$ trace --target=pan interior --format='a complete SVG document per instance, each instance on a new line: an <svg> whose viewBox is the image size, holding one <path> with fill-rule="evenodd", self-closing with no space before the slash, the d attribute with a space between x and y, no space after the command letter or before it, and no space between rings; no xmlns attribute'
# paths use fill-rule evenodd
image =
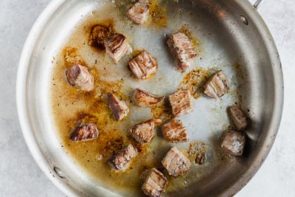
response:
<svg viewBox="0 0 295 197"><path fill-rule="evenodd" d="M233 0L225 0L167 1L163 2L167 8L167 27L146 27L140 28L130 23L114 5L113 1L77 0L70 0L62 3L47 23L38 39L38 43L34 47L34 56L31 60L28 76L28 108L30 112L29 116L32 121L34 134L42 153L46 156L53 174L57 171L60 176L55 177L63 182L65 187L79 195L92 196L110 196L114 195L135 196L139 195L139 189L128 189L113 184L111 180L120 179L120 185L128 185L128 179L138 178L139 174L129 175L127 180L123 175L116 175L110 178L105 176L104 168L91 169L83 160L81 150L68 148L65 139L68 133L60 131L63 126L60 120L72 119L76 111L70 107L66 107L61 110L54 108L57 103L67 105L62 100L56 99L68 94L67 90L63 89L64 80L58 67L62 65L61 50L67 47L75 47L90 67L94 67L102 74L101 79L107 81L117 81L123 78L124 82L122 89L128 96L132 89L140 87L159 95L166 95L175 91L183 79L182 75L174 69L174 62L165 47L164 39L166 35L176 31L185 25L191 31L197 42L199 56L190 70L198 68L206 70L223 70L230 80L231 90L229 94L218 100L201 97L194 100L194 111L182 118L192 141L203 141L210 147L212 153L209 157L209 162L204 166L194 166L192 172L186 177L171 181L171 185L167 192L167 196L193 196L197 195L206 196L220 194L232 186L248 169L259 148L257 144L267 129L273 110L264 106L271 106L274 101L273 82L273 72L271 68L267 51L260 34L243 7ZM153 79L140 83L130 78L130 74L126 67L127 60L123 60L119 65L112 65L108 59L85 46L85 27L91 23L110 19L114 19L116 30L126 35L135 49L147 49L159 60L159 72ZM221 134L230 125L225 108L236 103L242 104L243 109L248 110L252 122L250 127L247 131L249 138L245 155L240 159L228 158L224 159L216 145ZM129 126L152 117L152 112L134 107L131 111L131 116L125 124L121 125L123 130ZM157 158L161 158L172 145L164 142L158 136L151 146L157 150ZM178 145L181 149L187 149L189 143ZM75 151L80 151L80 157L75 157ZM98 59L99 63L93 63Z"/></svg>

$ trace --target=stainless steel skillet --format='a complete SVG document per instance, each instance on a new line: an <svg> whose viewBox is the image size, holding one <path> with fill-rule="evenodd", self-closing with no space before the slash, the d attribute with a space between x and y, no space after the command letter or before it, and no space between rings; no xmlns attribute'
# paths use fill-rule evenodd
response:
<svg viewBox="0 0 295 197"><path fill-rule="evenodd" d="M283 82L279 56L272 38L266 26L253 6L246 1L236 0L204 0L186 1L182 0L177 5L182 11L192 13L191 18L171 17L174 25L181 24L181 21L186 20L200 39L202 47L202 58L195 63L204 67L221 66L232 78L238 84L242 99L243 106L250 109L250 114L252 121L252 126L247 132L250 139L245 157L220 166L210 175L189 186L184 190L176 191L168 195L179 196L180 192L184 196L231 196L242 188L256 172L266 157L271 147L277 133L282 112L283 98ZM36 161L44 172L53 182L67 194L71 196L118 196L117 191L111 190L103 185L91 183L91 179L77 166L73 164L71 160L59 147L59 143L57 139L51 115L49 89L50 74L53 66L51 62L64 41L70 34L74 26L80 22L82 18L94 9L98 9L105 1L83 0L56 0L51 2L34 26L26 42L20 62L17 85L17 102L20 122L27 143ZM237 77L232 65L237 63L241 65L242 78ZM219 105L223 108L234 99L230 97ZM160 90L168 92L174 88L175 84ZM227 120L218 115L220 122L218 126L227 121ZM207 130L214 129L205 124L201 126ZM202 119L201 115L193 114L194 119ZM200 138L208 138L207 134L193 137ZM135 40L135 45L141 46L145 44ZM157 54L165 59L165 54ZM163 74L168 68L163 66ZM153 47L148 45L150 49L157 52ZM170 64L163 60L162 65ZM195 127L194 123L187 126ZM202 101L205 107L207 101ZM138 35L143 32L134 32Z"/></svg>

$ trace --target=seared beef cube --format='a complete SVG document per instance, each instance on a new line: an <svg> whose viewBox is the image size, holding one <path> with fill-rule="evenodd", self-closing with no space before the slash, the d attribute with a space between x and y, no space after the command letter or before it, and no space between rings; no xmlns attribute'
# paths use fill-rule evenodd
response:
<svg viewBox="0 0 295 197"><path fill-rule="evenodd" d="M221 147L225 152L233 156L241 156L243 153L244 148L246 139L245 135L243 133L235 131L229 131L225 133L222 140Z"/></svg>
<svg viewBox="0 0 295 197"><path fill-rule="evenodd" d="M246 128L247 126L247 118L243 111L237 106L230 106L228 112L229 110L229 114L230 118L232 121L234 125L237 130L242 130Z"/></svg>
<svg viewBox="0 0 295 197"><path fill-rule="evenodd" d="M182 175L187 172L190 168L191 167L191 163L189 159L181 152L175 147L174 147L170 149L163 160L162 159L162 164L168 172L169 175L176 177Z"/></svg>
<svg viewBox="0 0 295 197"><path fill-rule="evenodd" d="M112 33L112 32L111 28L103 25L97 25L93 26L90 34L89 41L89 45L95 47L99 48L100 49L105 49L104 42L105 40L109 38Z"/></svg>
<svg viewBox="0 0 295 197"><path fill-rule="evenodd" d="M134 158L138 155L138 152L136 148L131 144L125 148L121 150L117 153L113 155L109 162L109 163L113 169L119 171L123 171L127 169L128 168L131 161Z"/></svg>
<svg viewBox="0 0 295 197"><path fill-rule="evenodd" d="M228 82L226 77L222 71L219 71L210 78L207 82L204 87L205 91L203 92L208 96L214 98L222 97L225 93L226 94L229 90Z"/></svg>
<svg viewBox="0 0 295 197"><path fill-rule="evenodd" d="M166 177L159 171L157 169L153 168L148 175L142 187L142 189L145 195L152 197L160 197L162 193L167 185L168 181Z"/></svg>
<svg viewBox="0 0 295 197"><path fill-rule="evenodd" d="M114 119L118 121L122 120L122 119L128 115L129 111L129 109L125 101L122 101L113 94L108 94L108 103L109 107L113 114Z"/></svg>
<svg viewBox="0 0 295 197"><path fill-rule="evenodd" d="M72 86L79 88L84 91L92 91L94 88L94 78L89 72L87 67L77 64L67 69L65 73L67 78L68 83Z"/></svg>
<svg viewBox="0 0 295 197"><path fill-rule="evenodd" d="M188 136L186 128L184 126L180 120L174 119L169 122L163 125L162 130L162 131L164 138L170 142L184 142L188 140Z"/></svg>
<svg viewBox="0 0 295 197"><path fill-rule="evenodd" d="M149 143L151 141L155 134L155 128L156 124L160 124L161 122L160 118L155 120L149 120L142 123L136 125L132 128L131 128L129 132L134 139L139 143L141 144L145 143Z"/></svg>
<svg viewBox="0 0 295 197"><path fill-rule="evenodd" d="M155 74L158 68L158 64L155 58L151 56L151 54L146 51L143 51L139 54L129 62L129 68L138 79L146 79L150 77L151 75Z"/></svg>
<svg viewBox="0 0 295 197"><path fill-rule="evenodd" d="M149 11L149 1L145 0L140 0L136 3L128 10L127 15L131 21L132 20L134 23L138 24L142 24L148 19Z"/></svg>
<svg viewBox="0 0 295 197"><path fill-rule="evenodd" d="M172 54L172 55L176 57L178 62L178 70L182 72L183 72L189 67L192 62L192 61L197 55L197 54L193 46L192 42L186 34L179 32L173 34L169 37L167 42L168 46L169 47Z"/></svg>
<svg viewBox="0 0 295 197"><path fill-rule="evenodd" d="M104 44L106 49L106 53L113 59L115 63L118 63L123 56L131 52L132 50L132 49L128 42L126 37L124 35L116 33L117 34L114 34L104 41Z"/></svg>
<svg viewBox="0 0 295 197"><path fill-rule="evenodd" d="M98 129L96 125L92 123L87 123L89 124L83 124L75 128L75 129L69 138L73 141L88 141L96 139L98 137L99 133Z"/></svg>
<svg viewBox="0 0 295 197"><path fill-rule="evenodd" d="M187 90L183 90L181 89L179 90L173 94L169 96L169 100L172 108L172 112L174 116L176 116L189 113L192 109L191 99L190 92Z"/></svg>
<svg viewBox="0 0 295 197"><path fill-rule="evenodd" d="M140 89L136 89L133 95L133 99L136 104L141 107L151 107L163 101L164 97L159 97L149 93L145 91Z"/></svg>
<svg viewBox="0 0 295 197"><path fill-rule="evenodd" d="M203 165L205 163L206 159L206 152L204 151L200 152L199 152L196 154L195 163L199 165Z"/></svg>

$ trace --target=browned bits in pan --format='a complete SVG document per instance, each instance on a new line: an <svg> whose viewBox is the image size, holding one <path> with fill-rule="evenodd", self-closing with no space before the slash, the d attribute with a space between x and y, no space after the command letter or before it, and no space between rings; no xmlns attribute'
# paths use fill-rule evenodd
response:
<svg viewBox="0 0 295 197"><path fill-rule="evenodd" d="M91 32L89 38L89 45L99 49L105 50L104 41L107 39L113 34L113 30L111 26L107 26L98 24L92 27Z"/></svg>

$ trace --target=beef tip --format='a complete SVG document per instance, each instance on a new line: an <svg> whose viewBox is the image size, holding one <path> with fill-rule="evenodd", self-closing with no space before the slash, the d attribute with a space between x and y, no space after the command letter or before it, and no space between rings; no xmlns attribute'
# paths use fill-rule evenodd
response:
<svg viewBox="0 0 295 197"><path fill-rule="evenodd" d="M190 168L191 167L191 163L189 159L181 152L175 147L174 147L170 149L163 160L162 159L162 164L168 172L169 175L176 177L182 175L187 172Z"/></svg>
<svg viewBox="0 0 295 197"><path fill-rule="evenodd" d="M104 41L104 45L106 49L106 53L113 59L115 63L118 63L122 57L131 52L132 50L132 49L128 42L126 37L125 36L121 34L116 33L114 34Z"/></svg>
<svg viewBox="0 0 295 197"><path fill-rule="evenodd" d="M143 24L148 19L149 11L149 1L147 0L140 0L136 3L128 10L127 15L131 21L132 20L134 23L139 24Z"/></svg>
<svg viewBox="0 0 295 197"><path fill-rule="evenodd" d="M163 192L168 183L168 181L166 177L159 171L157 169L153 168L149 173L143 184L142 189L145 195L149 196L150 197L160 197L162 192Z"/></svg>
<svg viewBox="0 0 295 197"><path fill-rule="evenodd" d="M205 91L204 90L205 95L210 96L208 97L216 98L221 97L229 91L229 89L228 82L226 77L222 71L218 71L220 72L215 73L206 83L204 87Z"/></svg>
<svg viewBox="0 0 295 197"><path fill-rule="evenodd" d="M164 97L159 97L149 93L145 91L140 89L136 89L134 92L133 97L133 99L136 104L137 105L141 107L151 107L163 101Z"/></svg>
<svg viewBox="0 0 295 197"><path fill-rule="evenodd" d="M88 141L96 139L98 137L99 133L98 129L96 125L92 123L87 123L89 124L83 124L75 128L75 129L69 138L73 141Z"/></svg>
<svg viewBox="0 0 295 197"><path fill-rule="evenodd" d="M129 109L125 101L122 101L113 94L108 94L108 98L107 96L108 101L108 105L113 114L114 119L118 121L122 120L122 119L128 115L129 111Z"/></svg>
<svg viewBox="0 0 295 197"><path fill-rule="evenodd" d="M128 168L131 161L134 158L138 155L138 152L136 148L131 144L121 150L117 153L112 156L109 162L110 166L114 169L120 171L125 170Z"/></svg>
<svg viewBox="0 0 295 197"><path fill-rule="evenodd" d="M244 148L246 139L245 135L243 133L235 131L227 131L223 136L221 147L225 152L233 156L241 156L243 153Z"/></svg>
<svg viewBox="0 0 295 197"><path fill-rule="evenodd" d="M72 86L79 88L84 91L92 91L94 88L94 78L89 72L87 67L77 64L67 69L65 73L67 78L68 83Z"/></svg>
<svg viewBox="0 0 295 197"><path fill-rule="evenodd" d="M155 58L151 56L151 54L146 51L143 51L139 54L129 62L129 67L133 74L139 79L146 79L150 77L152 75L156 73L158 68L158 64Z"/></svg>
<svg viewBox="0 0 295 197"><path fill-rule="evenodd" d="M190 92L187 90L179 89L181 90L179 90L173 94L169 96L169 101L171 105L172 109L172 112L174 116L176 116L189 113L192 109L191 99Z"/></svg>
<svg viewBox="0 0 295 197"><path fill-rule="evenodd" d="M142 123L140 123L136 125L132 128L129 131L129 132L134 139L139 143L141 144L145 143L149 143L151 141L155 134L155 128L156 124L160 124L162 121L159 119L155 119L157 120L149 120Z"/></svg>
<svg viewBox="0 0 295 197"><path fill-rule="evenodd" d="M112 29L109 27L102 25L97 25L93 26L90 34L89 41L89 45L100 49L105 49L104 42L106 39L110 37L112 33Z"/></svg>
<svg viewBox="0 0 295 197"><path fill-rule="evenodd" d="M247 118L243 111L237 106L230 106L228 110L230 118L232 121L234 125L237 130L244 130L247 126Z"/></svg>
<svg viewBox="0 0 295 197"><path fill-rule="evenodd" d="M162 131L164 138L170 142L184 142L188 140L188 136L186 128L184 126L180 120L174 119L169 122L163 125L162 127Z"/></svg>
<svg viewBox="0 0 295 197"><path fill-rule="evenodd" d="M204 151L200 152L199 152L196 154L195 163L199 165L203 165L205 163L206 159L206 152Z"/></svg>
<svg viewBox="0 0 295 197"><path fill-rule="evenodd" d="M183 33L179 32L173 34L169 37L167 42L168 46L169 47L172 54L172 55L176 57L178 62L178 70L182 72L183 72L189 67L192 62L192 61L197 55L197 54L193 46L192 42L188 37L188 36Z"/></svg>

